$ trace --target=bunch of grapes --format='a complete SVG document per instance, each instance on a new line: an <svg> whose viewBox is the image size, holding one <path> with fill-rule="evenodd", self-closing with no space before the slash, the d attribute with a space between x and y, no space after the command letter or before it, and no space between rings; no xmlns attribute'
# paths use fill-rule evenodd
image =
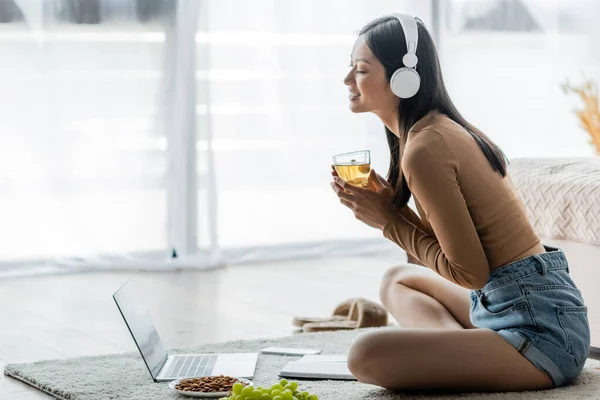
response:
<svg viewBox="0 0 600 400"><path fill-rule="evenodd" d="M318 400L317 395L309 393L305 391L302 392L298 391L298 383L294 381L290 382L282 378L279 383L273 385L269 388L245 386L240 383L234 383L232 390L232 394L228 397L221 399L222 400Z"/></svg>

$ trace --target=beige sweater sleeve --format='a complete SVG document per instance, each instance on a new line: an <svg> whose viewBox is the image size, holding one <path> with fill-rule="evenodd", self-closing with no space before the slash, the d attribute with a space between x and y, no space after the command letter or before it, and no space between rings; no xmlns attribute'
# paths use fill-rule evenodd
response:
<svg viewBox="0 0 600 400"><path fill-rule="evenodd" d="M399 213L416 226L420 229L425 232L428 230L425 225L421 219L409 206L406 206L399 209Z"/></svg>
<svg viewBox="0 0 600 400"><path fill-rule="evenodd" d="M384 236L396 243L406 251L419 259L427 266L445 278L466 288L480 288L484 286L489 276L489 266L486 256L459 185L459 164L454 154L442 136L433 131L427 131L427 140L416 141L406 148L402 163L402 168L412 193L419 201L435 235L428 233L408 218L399 213L392 216L383 229Z"/></svg>

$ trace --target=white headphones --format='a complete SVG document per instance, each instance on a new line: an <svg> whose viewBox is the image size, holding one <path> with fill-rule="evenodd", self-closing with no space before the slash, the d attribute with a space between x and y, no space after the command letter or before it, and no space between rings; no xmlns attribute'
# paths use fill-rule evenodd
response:
<svg viewBox="0 0 600 400"><path fill-rule="evenodd" d="M417 24L415 18L406 14L392 14L400 21L405 37L408 51L403 57L402 61L405 66L396 70L393 74L390 80L391 91L398 97L404 99L411 98L418 92L420 85L420 77L416 69L418 59L416 55L418 40L418 35Z"/></svg>

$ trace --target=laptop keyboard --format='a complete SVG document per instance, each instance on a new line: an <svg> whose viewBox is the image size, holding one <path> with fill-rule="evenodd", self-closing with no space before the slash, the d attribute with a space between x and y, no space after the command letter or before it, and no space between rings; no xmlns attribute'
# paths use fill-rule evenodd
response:
<svg viewBox="0 0 600 400"><path fill-rule="evenodd" d="M218 357L218 355L191 355L189 356L172 356L173 360L169 369L165 377L167 379L176 379L190 377L194 377L210 375L212 372Z"/></svg>

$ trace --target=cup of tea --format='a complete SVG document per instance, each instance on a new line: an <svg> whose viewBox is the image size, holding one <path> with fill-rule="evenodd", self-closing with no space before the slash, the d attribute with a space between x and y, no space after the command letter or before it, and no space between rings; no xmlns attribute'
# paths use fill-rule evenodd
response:
<svg viewBox="0 0 600 400"><path fill-rule="evenodd" d="M371 168L370 151L368 150L361 150L352 152L339 154L333 157L333 165L339 177L346 182L355 186L367 188L368 186L368 176Z"/></svg>

